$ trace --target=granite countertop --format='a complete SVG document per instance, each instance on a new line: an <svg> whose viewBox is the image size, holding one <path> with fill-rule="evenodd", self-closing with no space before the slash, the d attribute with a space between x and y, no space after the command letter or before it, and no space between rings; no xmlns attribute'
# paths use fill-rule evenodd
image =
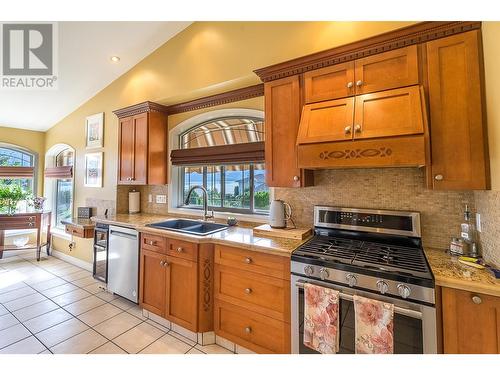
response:
<svg viewBox="0 0 500 375"><path fill-rule="evenodd" d="M116 214L118 215L108 217L98 216L92 218L92 220L98 222L123 226L133 228L141 232L163 235L173 238L190 241L198 243L213 243L242 248L266 253L270 253L283 256L291 256L292 251L308 240L298 240L273 237L275 238L257 236L253 234L253 227L261 224L259 223L241 222L236 226L230 227L226 230L217 232L213 234L205 236L200 236L158 229L145 226L150 223L163 221L176 218L200 219L196 217L181 215L165 215L143 214ZM216 219L215 222L224 223L224 220Z"/></svg>
<svg viewBox="0 0 500 375"><path fill-rule="evenodd" d="M444 250L433 249L426 248L425 253L435 278L435 283L439 286L448 287L496 296L500 296L500 280L497 280L487 269L478 269L459 263L457 256L452 256Z"/></svg>
<svg viewBox="0 0 500 375"><path fill-rule="evenodd" d="M83 228L84 229L92 229L95 227L95 223L93 220L84 218L80 218L72 217L72 218L61 220L61 223L65 225L70 225Z"/></svg>

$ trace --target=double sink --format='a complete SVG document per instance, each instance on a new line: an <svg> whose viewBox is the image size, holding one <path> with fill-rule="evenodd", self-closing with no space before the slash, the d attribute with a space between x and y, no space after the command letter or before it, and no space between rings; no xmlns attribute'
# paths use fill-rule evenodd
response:
<svg viewBox="0 0 500 375"><path fill-rule="evenodd" d="M148 224L146 226L158 229L164 229L162 230L172 231L202 236L208 235L227 229L229 225L206 222L199 221L195 220L181 219L174 219L161 222L154 223Z"/></svg>

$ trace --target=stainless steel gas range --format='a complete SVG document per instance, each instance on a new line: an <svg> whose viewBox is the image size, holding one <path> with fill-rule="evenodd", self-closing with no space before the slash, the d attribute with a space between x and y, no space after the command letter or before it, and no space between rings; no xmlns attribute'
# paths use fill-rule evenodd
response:
<svg viewBox="0 0 500 375"><path fill-rule="evenodd" d="M338 290L340 294L340 353L354 353L354 316L353 295L358 295L394 304L394 353L437 353L437 348L434 280L422 248L419 213L413 212L343 208L316 206L314 210L315 236L293 252L291 268L292 311L292 353L316 353L303 345L304 296L303 287L304 283L311 283Z"/></svg>

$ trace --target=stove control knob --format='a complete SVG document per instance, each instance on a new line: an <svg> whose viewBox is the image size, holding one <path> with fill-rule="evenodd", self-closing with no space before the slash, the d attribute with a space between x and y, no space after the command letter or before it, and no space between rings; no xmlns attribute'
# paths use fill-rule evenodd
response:
<svg viewBox="0 0 500 375"><path fill-rule="evenodd" d="M314 270L312 266L308 265L304 267L304 272L307 276L311 276L313 274Z"/></svg>
<svg viewBox="0 0 500 375"><path fill-rule="evenodd" d="M389 289L388 285L385 281L381 280L378 280L376 284L376 285L378 289L381 294L385 294L388 290Z"/></svg>
<svg viewBox="0 0 500 375"><path fill-rule="evenodd" d="M327 269L325 268L321 268L319 272L320 276L321 279L324 280L328 278L329 277L329 273Z"/></svg>
<svg viewBox="0 0 500 375"><path fill-rule="evenodd" d="M402 284L398 284L397 289L400 296L405 299L408 298L411 292L410 288L406 285Z"/></svg>
<svg viewBox="0 0 500 375"><path fill-rule="evenodd" d="M353 287L356 286L357 282L357 279L355 275L351 274L347 274L346 276L346 280L348 283L349 287Z"/></svg>

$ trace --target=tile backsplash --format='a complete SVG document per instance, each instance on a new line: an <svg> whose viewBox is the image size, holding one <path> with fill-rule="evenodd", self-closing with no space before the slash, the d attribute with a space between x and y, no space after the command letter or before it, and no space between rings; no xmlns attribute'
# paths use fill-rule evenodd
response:
<svg viewBox="0 0 500 375"><path fill-rule="evenodd" d="M474 193L476 204L476 210L481 216L481 223L482 231L479 236L482 254L486 261L495 264L496 266L500 266L500 191L476 191Z"/></svg>
<svg viewBox="0 0 500 375"><path fill-rule="evenodd" d="M129 191L135 190L140 192L140 199L141 211L142 213L157 214L166 214L168 210L168 199L166 203L157 204L155 199L156 195L164 195L168 197L168 185L144 185L138 186L118 185L117 190L117 213L128 213L128 195ZM149 194L151 194L153 202L148 202Z"/></svg>
<svg viewBox="0 0 500 375"><path fill-rule="evenodd" d="M425 247L448 248L450 237L458 235L463 213L464 205L468 204L474 209L474 193L470 191L438 191L426 189L424 185L424 171L416 168L385 168L381 169L361 169L321 170L315 171L315 186L301 189L283 188L275 188L275 199L282 199L288 202L292 207L295 220L298 226L313 226L313 205L328 205L344 207L386 209L416 211L421 213L422 236Z"/></svg>

